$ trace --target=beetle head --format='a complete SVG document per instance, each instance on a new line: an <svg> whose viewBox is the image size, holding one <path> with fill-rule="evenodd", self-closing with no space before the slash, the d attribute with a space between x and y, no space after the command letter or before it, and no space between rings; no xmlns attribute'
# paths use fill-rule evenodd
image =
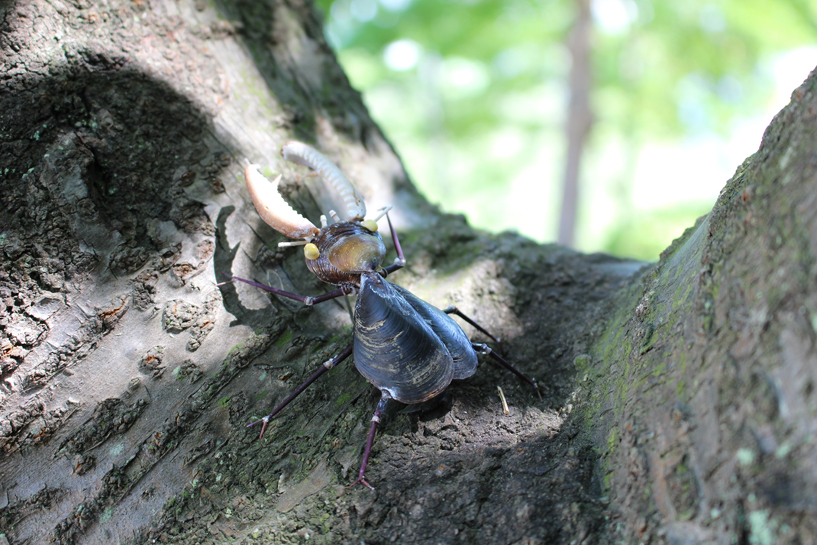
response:
<svg viewBox="0 0 817 545"><path fill-rule="evenodd" d="M360 273L380 271L386 251L375 221L362 219L367 211L363 199L345 175L327 158L311 147L299 142L288 142L282 148L282 155L287 160L308 166L317 171L324 182L323 192L334 198L340 215L332 210L327 210L331 223L327 226L326 217L322 216L322 229L318 229L315 225L291 208L283 199L278 191L279 176L272 183L257 171L255 165L248 165L245 170L248 189L257 210L264 221L281 233L291 238L302 239L308 268L321 279L332 284L360 284Z"/></svg>
<svg viewBox="0 0 817 545"><path fill-rule="evenodd" d="M342 222L329 225L323 228L315 238L305 249L307 267L323 281L337 285L347 283L358 285L360 276L363 273L379 271L386 254L385 246L374 222L365 221L363 222Z"/></svg>

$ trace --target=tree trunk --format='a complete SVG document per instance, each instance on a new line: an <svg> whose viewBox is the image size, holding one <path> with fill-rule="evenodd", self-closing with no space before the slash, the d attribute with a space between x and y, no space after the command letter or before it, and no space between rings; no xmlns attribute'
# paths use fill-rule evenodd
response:
<svg viewBox="0 0 817 545"><path fill-rule="evenodd" d="M575 231L578 213L581 165L585 147L593 122L593 117L590 101L590 93L592 85L591 44L592 19L589 0L575 0L576 13L574 22L566 43L571 56L571 66L569 76L569 97L567 115L565 123L566 148L565 167L562 186L562 199L557 240L559 244L571 247L575 245Z"/></svg>
<svg viewBox="0 0 817 545"><path fill-rule="evenodd" d="M0 371L0 543L293 543L425 543L808 543L817 540L815 438L817 195L814 146L817 75L808 80L770 127L759 152L742 165L711 212L650 265L540 245L511 234L493 236L470 229L460 217L442 215L420 198L327 48L312 6L299 0L225 3L31 0L4 4L0 38L3 56L0 145L3 178ZM367 476L377 490L347 487L354 479L377 394L348 362L329 373L271 422L264 439L248 426L351 340L348 306L341 300L308 309L244 285L219 285L222 270L309 295L327 289L308 273L298 250L276 248L279 237L258 218L243 187L243 157L284 173L286 197L312 219L317 211L304 169L284 164L279 145L293 137L313 143L340 164L373 208L391 203L410 265L393 278L436 306L455 304L504 338L509 360L542 384L543 402L512 375L484 361L474 378L453 385L435 407L406 415L393 408L383 421ZM503 389L510 413L502 409L496 386Z"/></svg>

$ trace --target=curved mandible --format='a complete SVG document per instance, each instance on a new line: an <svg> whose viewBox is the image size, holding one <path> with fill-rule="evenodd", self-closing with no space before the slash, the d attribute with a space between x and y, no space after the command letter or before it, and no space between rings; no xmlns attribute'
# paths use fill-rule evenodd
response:
<svg viewBox="0 0 817 545"><path fill-rule="evenodd" d="M346 208L344 221L355 221L362 220L366 213L365 203L362 197L351 182L331 160L310 146L300 142L290 141L283 145L281 153L286 160L307 166L318 172L332 187L342 199Z"/></svg>
<svg viewBox="0 0 817 545"><path fill-rule="evenodd" d="M258 213L265 222L279 232L293 239L303 239L310 240L319 233L319 229L308 220L294 210L281 196L278 190L278 185L281 179L281 174L272 183L258 171L257 165L248 164L244 172L248 190Z"/></svg>

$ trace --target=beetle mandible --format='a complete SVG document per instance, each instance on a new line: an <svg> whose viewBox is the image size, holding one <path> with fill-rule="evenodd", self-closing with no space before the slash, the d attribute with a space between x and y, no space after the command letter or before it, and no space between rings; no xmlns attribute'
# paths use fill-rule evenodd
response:
<svg viewBox="0 0 817 545"><path fill-rule="evenodd" d="M314 148L299 142L288 142L281 149L286 160L308 166L319 174L344 204L339 213L329 210L330 221L322 216L320 229L289 206L277 191L281 175L271 182L260 173L256 165L249 164L244 171L248 190L260 217L277 231L299 242L281 243L282 246L303 245L307 268L323 281L338 286L335 290L313 297L296 294L237 277L231 278L311 306L338 297L357 294L353 319L354 343L326 362L267 416L249 425L262 424L261 438L269 420L319 377L352 354L358 371L382 393L372 418L357 480L351 486L361 483L370 488L365 473L378 424L387 403L392 399L405 404L418 404L438 396L453 380L464 379L474 375L477 365L477 353L487 354L537 390L537 385L485 344L471 342L462 329L448 314L456 314L480 331L496 341L489 333L453 306L441 311L404 289L385 280L387 275L405 266L406 260L385 206L374 219L365 219L366 207L362 197L338 167ZM397 256L391 265L383 266L386 250L376 223L385 214Z"/></svg>

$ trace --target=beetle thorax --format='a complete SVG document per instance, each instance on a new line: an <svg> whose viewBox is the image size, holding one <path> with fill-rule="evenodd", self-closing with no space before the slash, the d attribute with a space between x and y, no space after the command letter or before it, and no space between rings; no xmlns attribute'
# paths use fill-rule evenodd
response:
<svg viewBox="0 0 817 545"><path fill-rule="evenodd" d="M358 222L341 222L324 227L313 241L319 252L318 258L306 260L308 268L323 281L336 285L347 284L359 285L360 275L366 272L374 272L379 271L387 250L379 233L368 230Z"/></svg>

